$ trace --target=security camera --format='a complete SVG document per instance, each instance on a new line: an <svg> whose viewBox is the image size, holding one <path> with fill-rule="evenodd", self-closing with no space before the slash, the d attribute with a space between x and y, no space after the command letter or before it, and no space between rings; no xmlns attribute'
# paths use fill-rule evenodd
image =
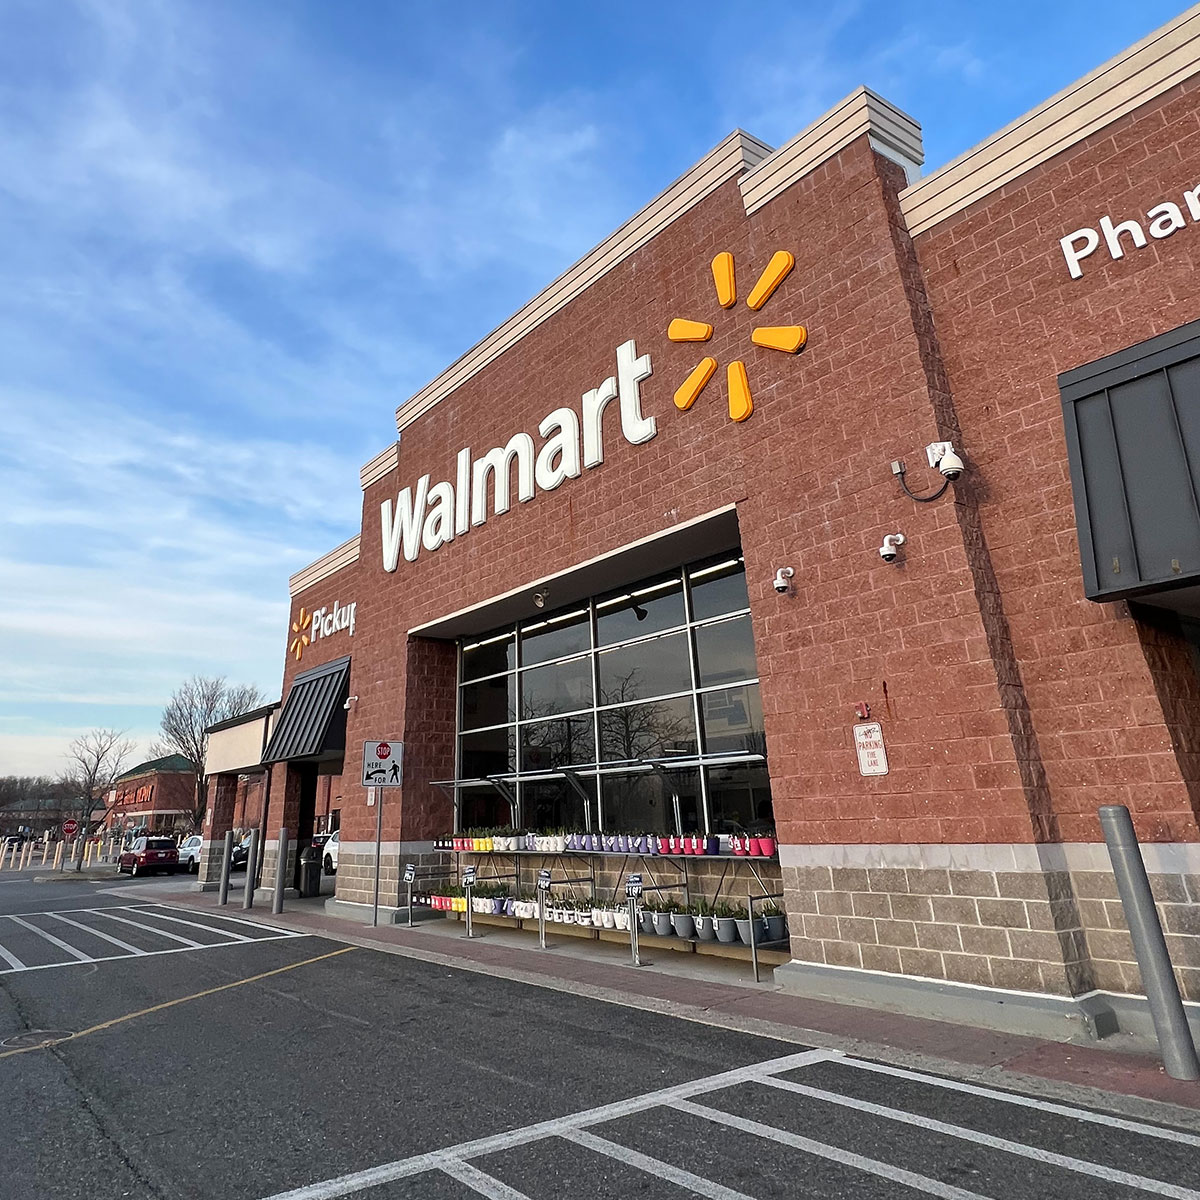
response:
<svg viewBox="0 0 1200 1200"><path fill-rule="evenodd" d="M774 577L772 586L777 593L787 593L790 589L790 581L794 576L794 568L790 567L780 567Z"/></svg>
<svg viewBox="0 0 1200 1200"><path fill-rule="evenodd" d="M901 533L885 535L879 550L879 556L887 563L895 562L898 556L898 548L905 543L905 536Z"/></svg>
<svg viewBox="0 0 1200 1200"><path fill-rule="evenodd" d="M935 468L949 481L957 480L965 472L965 466L960 456L955 451L951 442L935 442L926 447L927 457L930 466Z"/></svg>

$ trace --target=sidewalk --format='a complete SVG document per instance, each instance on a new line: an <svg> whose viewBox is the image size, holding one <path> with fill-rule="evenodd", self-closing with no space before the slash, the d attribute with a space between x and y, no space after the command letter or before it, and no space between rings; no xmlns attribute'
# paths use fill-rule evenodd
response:
<svg viewBox="0 0 1200 1200"><path fill-rule="evenodd" d="M547 934L547 951L540 950L535 936L491 925L478 925L476 938L465 939L463 923L439 917L416 925L371 927L325 915L322 897L307 901L288 900L283 916L273 917L268 903L243 914L240 893L223 912L368 948L407 956L711 1024L847 1052L968 1079L1054 1096L1062 1087L1096 1089L1096 1097L1081 1102L1154 1119L1142 1101L1179 1107L1161 1112L1157 1119L1200 1129L1200 1083L1171 1080L1149 1047L1111 1039L1100 1045L1046 1041L860 1007L805 999L775 990L768 967L756 986L747 965L660 949L644 949L642 968L632 967L628 947ZM218 909L214 893L160 892L161 899L202 910Z"/></svg>

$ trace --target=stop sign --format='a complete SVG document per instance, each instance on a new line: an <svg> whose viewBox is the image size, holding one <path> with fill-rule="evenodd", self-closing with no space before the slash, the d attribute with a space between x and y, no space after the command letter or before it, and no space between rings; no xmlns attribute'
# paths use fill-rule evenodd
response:
<svg viewBox="0 0 1200 1200"><path fill-rule="evenodd" d="M382 760L385 760L390 757L390 745L385 742L380 742L377 747L376 752L377 757Z"/></svg>
<svg viewBox="0 0 1200 1200"><path fill-rule="evenodd" d="M71 817L62 822L61 826L63 834L67 837L72 837L77 833L79 826L77 821Z"/></svg>

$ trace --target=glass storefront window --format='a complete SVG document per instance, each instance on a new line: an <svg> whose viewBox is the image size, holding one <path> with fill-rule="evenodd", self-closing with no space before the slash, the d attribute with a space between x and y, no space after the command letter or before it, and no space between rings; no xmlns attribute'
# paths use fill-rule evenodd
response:
<svg viewBox="0 0 1200 1200"><path fill-rule="evenodd" d="M765 741L743 559L737 550L704 561L460 643L459 779L509 773L527 828L584 827L582 800L570 781L543 777L567 766L595 772L602 764L743 754L765 755ZM703 828L707 805L710 832L739 828L754 820L771 820L766 767L721 769L703 764L668 772L679 788L680 818L685 833ZM600 776L577 776L598 800L594 815L609 832L674 831L672 784L653 771L601 771ZM464 824L508 824L505 801L484 790L462 789ZM494 810L488 822L467 816Z"/></svg>
<svg viewBox="0 0 1200 1200"><path fill-rule="evenodd" d="M461 722L464 730L500 725L511 722L515 717L516 677L511 674L491 677L480 682L466 683L461 689Z"/></svg>
<svg viewBox="0 0 1200 1200"><path fill-rule="evenodd" d="M459 742L459 777L469 779L484 778L490 775L513 771L515 767L515 739L512 727L508 727L461 735Z"/></svg>
<svg viewBox="0 0 1200 1200"><path fill-rule="evenodd" d="M592 707L592 670L590 657L583 657L521 671L520 677L521 701L521 720L533 720Z"/></svg>
<svg viewBox="0 0 1200 1200"><path fill-rule="evenodd" d="M595 762L595 748L593 719L590 711L582 716L560 718L521 725L521 770L525 772L546 770L562 765L581 765Z"/></svg>
<svg viewBox="0 0 1200 1200"><path fill-rule="evenodd" d="M588 608L575 609L563 614L554 615L528 622L521 628L521 666L527 666L548 661L590 649L590 625Z"/></svg>
<svg viewBox="0 0 1200 1200"><path fill-rule="evenodd" d="M608 762L661 757L676 754L694 755L698 749L692 696L687 696L601 710L599 715L601 759Z"/></svg>
<svg viewBox="0 0 1200 1200"><path fill-rule="evenodd" d="M762 832L774 826L768 775L764 765L707 767L707 785L710 817L713 833Z"/></svg>
<svg viewBox="0 0 1200 1200"><path fill-rule="evenodd" d="M597 645L602 646L627 641L665 630L682 626L685 622L682 583L679 576L600 599L596 603L597 627Z"/></svg>
<svg viewBox="0 0 1200 1200"><path fill-rule="evenodd" d="M460 794L461 829L466 830L478 828L504 828L511 824L511 810L507 801L492 787L485 788L463 788Z"/></svg>
<svg viewBox="0 0 1200 1200"><path fill-rule="evenodd" d="M515 640L514 631L510 629L486 635L480 639L466 640L461 644L461 668L463 681L479 678L511 670L515 667Z"/></svg>
<svg viewBox="0 0 1200 1200"><path fill-rule="evenodd" d="M695 629L699 683L703 687L755 678L757 669L753 638L749 614L700 626Z"/></svg>
<svg viewBox="0 0 1200 1200"><path fill-rule="evenodd" d="M758 684L709 691L701 695L701 712L705 752L709 754L747 752L765 754L765 736Z"/></svg>
<svg viewBox="0 0 1200 1200"><path fill-rule="evenodd" d="M733 612L747 609L749 605L746 584L744 563L740 555L728 555L709 563L696 566L689 571L692 599L692 619L699 621Z"/></svg>
<svg viewBox="0 0 1200 1200"><path fill-rule="evenodd" d="M614 649L603 650L598 655L600 698L601 704L612 704L690 691L692 686L687 631L681 631Z"/></svg>

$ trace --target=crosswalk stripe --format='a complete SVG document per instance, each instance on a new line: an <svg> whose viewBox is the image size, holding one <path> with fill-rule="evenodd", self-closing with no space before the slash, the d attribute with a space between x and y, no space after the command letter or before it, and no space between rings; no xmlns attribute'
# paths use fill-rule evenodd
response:
<svg viewBox="0 0 1200 1200"><path fill-rule="evenodd" d="M1200 1192L1139 1175L1093 1163L938 1120L926 1115L916 1114L784 1079L763 1077L759 1082L770 1087L859 1111L1012 1154L1081 1174L1179 1200L1200 1200Z"/></svg>
<svg viewBox="0 0 1200 1200"><path fill-rule="evenodd" d="M126 917L119 916L107 909L98 909L97 914L111 920L117 921L170 940L175 941L192 948L201 948L204 944L182 936L138 922Z"/></svg>
<svg viewBox="0 0 1200 1200"><path fill-rule="evenodd" d="M755 1121L686 1100L679 1100L672 1106L677 1110L800 1150L804 1152L947 1200L987 1200L981 1195L902 1168Z"/></svg>
<svg viewBox="0 0 1200 1200"><path fill-rule="evenodd" d="M466 1162L450 1162L442 1165L440 1169L446 1174L454 1178L488 1200L531 1200L527 1195L507 1185Z"/></svg>
<svg viewBox="0 0 1200 1200"><path fill-rule="evenodd" d="M45 930L19 917L12 917L13 922L36 934L69 954L80 961L89 962L95 961L93 956L87 954Z"/></svg>
<svg viewBox="0 0 1200 1200"><path fill-rule="evenodd" d="M140 910L145 916L160 920L164 920L219 934L237 942L246 942L258 940L247 935L213 926L200 922L187 920L158 911L150 911Z"/></svg>
<svg viewBox="0 0 1200 1200"><path fill-rule="evenodd" d="M729 1188L688 1171L582 1130L578 1130L558 1135L563 1138L591 1150L605 1155L643 1172L653 1175L710 1200L755 1200L748 1194Z"/></svg>
<svg viewBox="0 0 1200 1200"><path fill-rule="evenodd" d="M59 913L48 913L47 915L63 923L71 926L138 956L145 955L147 952L109 934Z"/></svg>
<svg viewBox="0 0 1200 1200"><path fill-rule="evenodd" d="M25 964L2 945L0 943L0 956L10 964L10 968L14 970L25 970Z"/></svg>

